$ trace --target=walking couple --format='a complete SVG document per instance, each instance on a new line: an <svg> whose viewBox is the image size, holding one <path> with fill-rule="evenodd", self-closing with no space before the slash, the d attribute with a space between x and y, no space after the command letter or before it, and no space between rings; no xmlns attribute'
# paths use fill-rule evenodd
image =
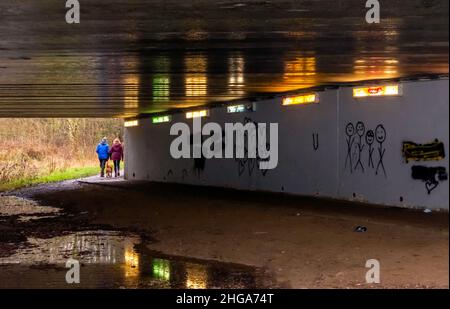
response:
<svg viewBox="0 0 450 309"><path fill-rule="evenodd" d="M101 172L101 177L105 177L105 168L109 165L108 161L111 160L114 162L114 176L119 178L120 174L120 164L123 159L123 147L121 142L118 138L114 139L113 144L110 148L108 144L105 136L98 145L96 150L100 164Z"/></svg>

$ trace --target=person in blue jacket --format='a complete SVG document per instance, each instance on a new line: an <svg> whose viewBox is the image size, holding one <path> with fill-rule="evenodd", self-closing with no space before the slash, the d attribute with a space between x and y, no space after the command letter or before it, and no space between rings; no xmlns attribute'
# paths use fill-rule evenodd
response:
<svg viewBox="0 0 450 309"><path fill-rule="evenodd" d="M106 137L104 137L98 145L96 151L100 163L101 173L100 177L104 177L106 163L107 163L109 156L109 145L108 145Z"/></svg>

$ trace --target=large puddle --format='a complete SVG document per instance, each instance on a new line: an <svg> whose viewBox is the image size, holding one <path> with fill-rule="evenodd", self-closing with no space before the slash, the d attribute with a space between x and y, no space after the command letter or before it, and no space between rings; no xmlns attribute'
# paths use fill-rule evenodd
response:
<svg viewBox="0 0 450 309"><path fill-rule="evenodd" d="M262 269L241 265L223 263L171 256L148 250L146 245L139 235L123 231L88 229L82 231L63 231L61 235L50 237L41 237L29 236L9 249L3 248L3 253L0 257L0 288L72 288L76 287L89 288L192 288L196 289L211 288L253 288L274 287L272 280ZM15 230L32 223L34 231L37 222L42 221L44 225L49 223L49 213L56 217L64 215L59 209L40 206L31 201L20 199L8 198L8 206L4 207L0 198L0 214L4 220L7 215L16 217ZM80 284L70 284L66 283L66 263L70 258L80 262ZM34 216L33 222L24 221L23 217ZM3 240L3 244L11 245L11 241Z"/></svg>

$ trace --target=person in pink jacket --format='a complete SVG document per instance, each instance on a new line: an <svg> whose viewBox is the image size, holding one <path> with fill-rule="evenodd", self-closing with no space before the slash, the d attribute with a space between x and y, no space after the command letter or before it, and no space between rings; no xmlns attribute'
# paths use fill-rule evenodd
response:
<svg viewBox="0 0 450 309"><path fill-rule="evenodd" d="M123 147L121 142L117 137L113 142L113 144L110 149L109 152L110 159L114 162L114 171L115 177L119 177L120 175L120 162L123 161Z"/></svg>

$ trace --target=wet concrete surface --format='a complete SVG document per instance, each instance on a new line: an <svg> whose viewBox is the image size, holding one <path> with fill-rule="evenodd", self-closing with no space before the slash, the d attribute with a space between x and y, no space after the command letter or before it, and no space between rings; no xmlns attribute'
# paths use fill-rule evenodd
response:
<svg viewBox="0 0 450 309"><path fill-rule="evenodd" d="M0 276L3 287L51 287L74 288L63 281L66 270L61 262L72 254L82 261L82 287L133 288L225 287L352 288L429 288L448 287L448 213L414 211L326 200L220 189L144 182L107 181L91 178L82 180L32 187L7 194L36 201L42 206L46 205L59 209L56 217L25 221L17 220L25 214L17 213L0 217ZM379 258L382 268L382 285L369 285L365 283L366 259ZM368 229L363 234L354 232L356 226L363 226ZM32 216L49 216L35 213Z"/></svg>
<svg viewBox="0 0 450 309"><path fill-rule="evenodd" d="M59 208L40 205L34 201L13 196L0 196L0 288L180 288L253 288L276 287L276 283L266 270L249 266L166 255L149 249L144 245L155 240L148 234L142 231L130 232L133 228L119 230L112 227L90 224L86 213L68 213ZM66 282L66 262L70 259L75 259L81 264L80 284L71 285ZM54 216L47 216L50 212Z"/></svg>

